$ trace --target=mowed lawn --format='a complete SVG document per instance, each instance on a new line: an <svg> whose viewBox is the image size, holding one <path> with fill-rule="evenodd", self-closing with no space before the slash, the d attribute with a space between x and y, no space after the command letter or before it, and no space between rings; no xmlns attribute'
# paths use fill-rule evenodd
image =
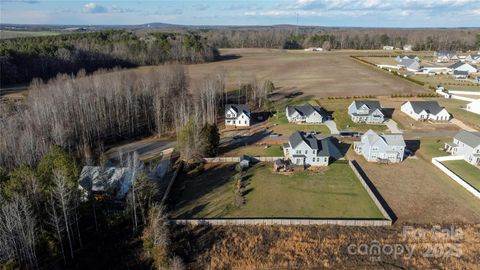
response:
<svg viewBox="0 0 480 270"><path fill-rule="evenodd" d="M337 125L338 130L345 130L365 132L371 129L378 132L387 132L388 128L383 124L378 125L374 124L354 123L351 118L348 114L348 107L355 99L319 99L318 102L322 107L328 111L333 111L333 119ZM364 100L364 98L359 98L359 100Z"/></svg>
<svg viewBox="0 0 480 270"><path fill-rule="evenodd" d="M222 155L222 156L231 157L238 157L242 155L255 156L271 156L269 157L275 156L273 157L283 156L283 150L281 146L279 145L264 146L260 145L248 145L250 146L245 146L236 148L223 154Z"/></svg>
<svg viewBox="0 0 480 270"><path fill-rule="evenodd" d="M471 185L476 189L480 191L480 169L479 169L463 160L455 160L453 161L445 161L441 163L444 164L444 165Z"/></svg>
<svg viewBox="0 0 480 270"><path fill-rule="evenodd" d="M309 171L299 172L289 175L277 174L273 173L271 163L259 163L249 170L248 184L246 188L246 205L240 208L234 207L234 183L232 179L225 181L225 175L212 175L207 171L205 176L198 178L191 185L186 187L173 213L174 217L194 218L237 217L276 217L280 218L285 217L345 218L383 218L381 213L351 170L348 164L338 162L332 164L323 171ZM221 181L223 185L216 185ZM210 188L212 184L216 188Z"/></svg>

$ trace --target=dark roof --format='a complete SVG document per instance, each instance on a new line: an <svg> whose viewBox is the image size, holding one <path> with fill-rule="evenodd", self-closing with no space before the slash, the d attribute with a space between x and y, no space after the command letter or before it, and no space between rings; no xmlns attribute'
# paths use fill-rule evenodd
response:
<svg viewBox="0 0 480 270"><path fill-rule="evenodd" d="M469 73L467 72L469 71L454 70L453 73L455 75L467 75L467 77Z"/></svg>
<svg viewBox="0 0 480 270"><path fill-rule="evenodd" d="M303 132L296 131L290 136L289 141L290 145L294 148L303 142L304 142L312 149L318 149L318 142L315 136L311 135L308 135Z"/></svg>
<svg viewBox="0 0 480 270"><path fill-rule="evenodd" d="M412 108L414 111L417 114L424 110L435 115L437 114L444 109L443 107L439 106L438 102L436 101L410 101Z"/></svg>
<svg viewBox="0 0 480 270"><path fill-rule="evenodd" d="M328 113L322 108L318 106L314 106L308 103L303 104L305 105L299 106L287 106L287 110L289 115L293 114L296 111L301 115L307 116L311 114L316 111L317 112L321 115L324 116Z"/></svg>
<svg viewBox="0 0 480 270"><path fill-rule="evenodd" d="M470 132L462 130L463 131L461 131L455 135L455 139L459 140L460 141L473 148L474 148L480 145L480 132Z"/></svg>
<svg viewBox="0 0 480 270"><path fill-rule="evenodd" d="M290 145L294 148L303 142L304 142L312 149L317 151L316 156L333 156L337 157L339 151L334 144L331 139L331 137L326 137L319 140L313 135L307 135L303 132L296 131L290 136L289 141Z"/></svg>
<svg viewBox="0 0 480 270"><path fill-rule="evenodd" d="M461 66L465 65L469 65L475 68L477 67L474 65L470 65L470 64L459 61L449 66L449 68L454 69L455 69Z"/></svg>
<svg viewBox="0 0 480 270"><path fill-rule="evenodd" d="M227 112L231 108L239 114L241 114L241 112L243 112L248 116L250 116L250 109L248 104L227 104L225 107L225 112Z"/></svg>
<svg viewBox="0 0 480 270"><path fill-rule="evenodd" d="M355 100L354 102L357 110L361 108L360 107L364 105L364 104L367 105L368 108L373 111L377 109L380 109L381 111L381 106L379 102L380 101L374 100Z"/></svg>

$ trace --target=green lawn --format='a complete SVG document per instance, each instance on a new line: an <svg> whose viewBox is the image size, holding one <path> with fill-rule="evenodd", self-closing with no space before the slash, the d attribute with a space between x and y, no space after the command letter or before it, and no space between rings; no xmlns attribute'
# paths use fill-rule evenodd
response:
<svg viewBox="0 0 480 270"><path fill-rule="evenodd" d="M254 145L250 145L248 146L240 147L230 151L222 155L222 156L233 157L237 157L242 155L255 156L283 156L283 150L280 145L276 145L268 146L268 148L265 148L265 146Z"/></svg>
<svg viewBox="0 0 480 270"><path fill-rule="evenodd" d="M365 132L371 129L377 132L387 132L388 128L383 124L379 125L375 125L358 123L354 123L351 118L348 114L348 106L352 103L354 99L322 99L318 100L319 104L327 110L329 111L333 111L333 119L336 123L339 130L349 130L356 131Z"/></svg>
<svg viewBox="0 0 480 270"><path fill-rule="evenodd" d="M441 137L443 138L422 138L420 144L420 148L418 151L425 159L429 161L434 157L446 156L449 155L448 153L443 150L442 150L445 145L446 142L451 142L452 140L453 139L444 137L446 138Z"/></svg>
<svg viewBox="0 0 480 270"><path fill-rule="evenodd" d="M285 107L283 110L279 110L276 116L273 117L269 120L271 124L276 124L272 127L272 131L275 133L288 135L296 131L314 131L319 132L322 134L330 134L330 131L326 125L322 124L313 125L289 123L286 117Z"/></svg>
<svg viewBox="0 0 480 270"><path fill-rule="evenodd" d="M450 99L445 99L441 98L443 99L437 99L440 105L445 107L446 108L448 112L452 114L454 118L456 118L462 121L466 124L476 128L480 128L480 116L464 109L468 102L460 100Z"/></svg>
<svg viewBox="0 0 480 270"><path fill-rule="evenodd" d="M453 161L445 161L441 163L444 164L444 165L471 185L476 189L480 191L480 169L479 169L463 160L455 160Z"/></svg>
<svg viewBox="0 0 480 270"><path fill-rule="evenodd" d="M249 178L247 187L246 204L241 208L234 207L234 182L231 176L227 181L225 171L220 175L215 175L210 171L206 171L202 177L198 177L190 183L180 197L173 212L173 217L207 217L211 218L218 217L308 217L335 218L383 218L381 213L353 173L348 164L339 162L331 164L325 171L312 171L296 172L291 175L276 174L272 173L272 163L259 163L248 171Z"/></svg>

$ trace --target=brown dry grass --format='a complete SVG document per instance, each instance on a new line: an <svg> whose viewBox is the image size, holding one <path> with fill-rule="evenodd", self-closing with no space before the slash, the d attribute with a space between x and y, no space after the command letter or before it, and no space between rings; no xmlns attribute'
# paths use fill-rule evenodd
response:
<svg viewBox="0 0 480 270"><path fill-rule="evenodd" d="M184 258L192 269L322 269L326 268L341 269L477 269L480 262L479 238L480 232L480 227L472 225L460 225L455 227L457 231L456 238L445 238L443 234L427 233L424 237L416 238L414 233L422 229L433 230L431 225L421 226L412 225L414 231L404 238L402 226L368 228L354 227L316 226L260 226L176 227L174 240L177 245L176 252ZM413 256L409 257L404 254L397 256L385 254L379 256L353 255L348 253L348 246L354 244L358 246L362 244L373 245L374 241L378 241L380 245L401 245L406 248L413 249ZM426 256L430 248L435 246L438 250L434 255L444 255L451 245L456 245L461 251L461 256L431 257ZM438 227L442 229L450 228L450 224Z"/></svg>
<svg viewBox="0 0 480 270"><path fill-rule="evenodd" d="M280 87L284 91L301 91L307 96L321 97L334 96L347 96L382 95L417 93L426 91L422 87L373 68L350 58L352 54L359 55L373 53L366 51L351 51L347 50L318 53L306 53L302 51L293 51L269 49L221 49L221 55L235 55L239 58L210 63L190 65L187 66L192 86L211 73L220 70L225 71L227 86L230 89L238 88L239 84L251 81L255 77L261 80L267 79L273 81L276 87ZM143 67L136 70L147 70L153 67Z"/></svg>

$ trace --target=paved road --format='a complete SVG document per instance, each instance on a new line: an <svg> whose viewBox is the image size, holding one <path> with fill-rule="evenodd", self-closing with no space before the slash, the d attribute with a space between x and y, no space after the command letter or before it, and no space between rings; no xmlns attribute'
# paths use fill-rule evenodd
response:
<svg viewBox="0 0 480 270"><path fill-rule="evenodd" d="M129 143L111 148L106 153L107 158L112 159L119 160L119 156L120 154L124 155L130 153L137 152L141 160L146 160L157 157L161 156L163 151L170 148L175 147L177 141L151 138L147 138L142 140Z"/></svg>
<svg viewBox="0 0 480 270"><path fill-rule="evenodd" d="M331 134L336 135L336 134L340 134L336 124L335 121L331 120L328 120L323 123L329 128Z"/></svg>
<svg viewBox="0 0 480 270"><path fill-rule="evenodd" d="M387 126L391 133L393 133L400 134L404 132L400 129L399 129L397 124L394 120L390 119L389 119L385 121L385 125Z"/></svg>

